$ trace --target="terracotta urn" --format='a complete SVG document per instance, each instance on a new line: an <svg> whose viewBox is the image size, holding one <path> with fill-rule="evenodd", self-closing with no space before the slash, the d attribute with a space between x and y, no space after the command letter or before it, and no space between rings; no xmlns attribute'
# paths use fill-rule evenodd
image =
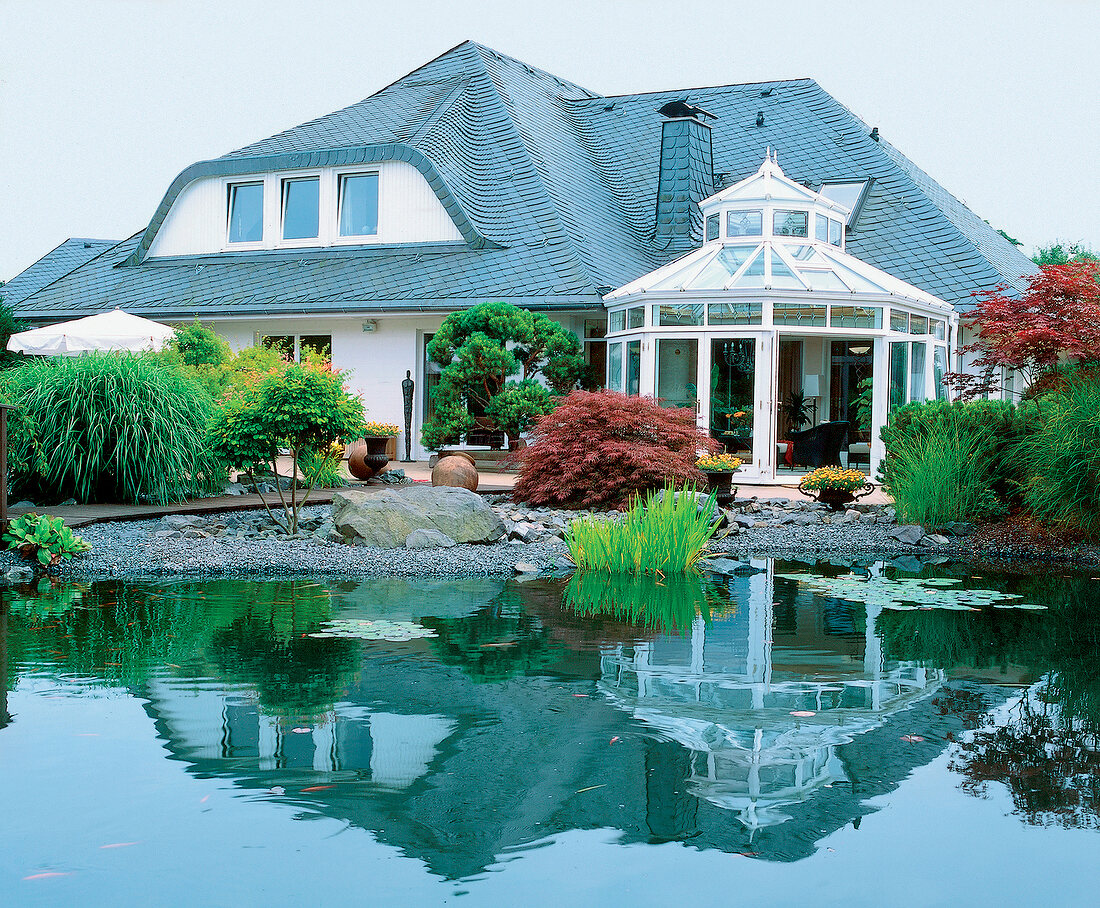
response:
<svg viewBox="0 0 1100 908"><path fill-rule="evenodd" d="M349 446L348 457L348 469L352 476L360 480L368 480L384 470L389 461L386 452L388 437L370 437L361 439Z"/></svg>
<svg viewBox="0 0 1100 908"><path fill-rule="evenodd" d="M432 471L431 477L433 486L458 487L476 491L479 480L479 475L474 463L474 459L470 455L460 452L456 452L440 457Z"/></svg>

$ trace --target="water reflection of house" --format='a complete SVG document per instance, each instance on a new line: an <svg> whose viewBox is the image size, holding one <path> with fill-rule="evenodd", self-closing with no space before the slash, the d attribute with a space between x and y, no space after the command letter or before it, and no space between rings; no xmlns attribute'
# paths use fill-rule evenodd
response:
<svg viewBox="0 0 1100 908"><path fill-rule="evenodd" d="M629 841L687 840L696 847L754 851L769 859L791 860L810 853L821 836L868 813L865 798L892 789L912 768L932 758L941 747L900 747L896 714L907 703L922 731L947 722L922 698L939 680L900 666L882 665L875 638L848 618L826 617L823 600L777 588L770 573L733 580L734 614L684 636L607 634L624 642L594 648L586 636L592 625L561 611L558 592L548 587L523 594L526 612L557 641L578 640L558 647L539 675L481 684L459 665L443 664L424 651L401 659L386 647L364 647L352 682L323 716L271 715L250 685L157 676L141 692L169 751L198 775L232 779L245 790L283 789L310 812L338 817L425 861L432 872L452 879L481 872L512 848L570 829L615 828ZM867 784L824 788L822 782L848 776ZM777 598L787 615L769 637ZM819 715L797 720L788 713L804 707ZM767 827L781 812L793 815L794 821ZM486 586L483 605L501 592ZM301 790L332 784L320 793Z"/></svg>
<svg viewBox="0 0 1100 908"><path fill-rule="evenodd" d="M836 748L881 725L886 717L933 693L945 675L908 663L885 663L873 625L881 606L864 604L862 653L822 637L850 623L849 641L855 642L854 625L823 609L802 610L817 620L776 624L775 607L794 603L777 601L773 566L750 577L732 577L733 598L743 605L733 615L707 623L697 616L689 636L606 646L601 655L601 691L612 701L669 740L679 742L691 752L687 781L691 791L720 807L735 811L749 829L777 824L790 818L781 808L804 801L816 788L848 778Z"/></svg>

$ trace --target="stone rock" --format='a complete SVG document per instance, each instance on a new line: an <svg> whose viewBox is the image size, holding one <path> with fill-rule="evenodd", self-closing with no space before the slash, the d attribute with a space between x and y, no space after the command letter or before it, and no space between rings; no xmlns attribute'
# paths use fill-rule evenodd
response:
<svg viewBox="0 0 1100 908"><path fill-rule="evenodd" d="M182 538L195 539L207 538L209 534L203 531L193 527L190 527L182 531Z"/></svg>
<svg viewBox="0 0 1100 908"><path fill-rule="evenodd" d="M949 545L951 541L949 537L941 534L926 534L921 541L921 545L932 546L942 546Z"/></svg>
<svg viewBox="0 0 1100 908"><path fill-rule="evenodd" d="M77 500L74 498L69 498L59 503L58 507L65 507L74 506L78 504Z"/></svg>
<svg viewBox="0 0 1100 908"><path fill-rule="evenodd" d="M977 528L973 523L958 521L954 521L944 524L940 529L943 534L956 537L964 537L972 535L976 532Z"/></svg>
<svg viewBox="0 0 1100 908"><path fill-rule="evenodd" d="M372 546L389 549L404 548L407 537L416 529L435 529L448 536L457 543L489 543L498 541L505 532L503 521L481 497L467 489L414 485L395 489L387 489L370 493L354 489L336 491L333 502L333 521L338 532L353 545Z"/></svg>
<svg viewBox="0 0 1100 908"><path fill-rule="evenodd" d="M32 582L35 576L35 571L30 565L17 565L10 566L4 573L4 580L12 584L18 584Z"/></svg>
<svg viewBox="0 0 1100 908"><path fill-rule="evenodd" d="M412 550L419 550L454 547L456 543L454 539L439 530L424 528L414 530L405 538L405 548Z"/></svg>
<svg viewBox="0 0 1100 908"><path fill-rule="evenodd" d="M903 555L895 558L891 561L891 565L897 569L908 572L918 572L922 570L923 564L919 557L912 555Z"/></svg>
<svg viewBox="0 0 1100 908"><path fill-rule="evenodd" d="M224 487L223 494L236 496L241 495L246 493L246 487L242 484L238 482L230 482Z"/></svg>
<svg viewBox="0 0 1100 908"><path fill-rule="evenodd" d="M163 528L177 530L198 526L204 522L204 518L196 515L176 514L167 515L161 519L160 524Z"/></svg>
<svg viewBox="0 0 1100 908"><path fill-rule="evenodd" d="M744 514L735 514L733 518L735 524L743 528L752 528L757 522L755 518Z"/></svg>
<svg viewBox="0 0 1100 908"><path fill-rule="evenodd" d="M915 525L901 525L892 529L887 533L888 537L906 545L918 545L926 534L921 526Z"/></svg>
<svg viewBox="0 0 1100 908"><path fill-rule="evenodd" d="M713 557L705 559L702 563L703 568L712 572L730 576L748 576L763 572L763 569L757 568L749 563L726 557Z"/></svg>
<svg viewBox="0 0 1100 908"><path fill-rule="evenodd" d="M816 525L821 523L821 517L817 514L811 513L807 513L796 516L793 520L793 524L797 526L807 526Z"/></svg>
<svg viewBox="0 0 1100 908"><path fill-rule="evenodd" d="M21 500L10 506L13 509L24 509L33 510L36 506L34 502L27 500Z"/></svg>
<svg viewBox="0 0 1100 908"><path fill-rule="evenodd" d="M539 572L539 567L533 564L520 561L522 562L515 562L514 569L517 574L535 574Z"/></svg>

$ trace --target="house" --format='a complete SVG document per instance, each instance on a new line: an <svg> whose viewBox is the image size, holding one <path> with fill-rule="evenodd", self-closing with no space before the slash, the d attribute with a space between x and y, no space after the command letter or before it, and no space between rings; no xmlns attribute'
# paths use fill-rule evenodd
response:
<svg viewBox="0 0 1100 908"><path fill-rule="evenodd" d="M821 328L803 320L757 349L761 371L753 389L752 468L763 482L782 473L781 444L791 428L777 420L781 393L801 390L817 404L814 421L836 421L851 412L860 377L874 373L876 420L886 412L887 374L899 333L932 331L932 310L942 306L943 337L928 335L952 358L959 341L950 310L965 308L973 292L1005 283L1018 288L1034 266L1019 251L810 79L698 88L625 96L602 96L470 41L465 42L361 102L185 170L172 184L146 227L8 304L31 322L48 323L116 307L173 324L199 317L239 348L265 338L281 339L289 349L325 348L363 394L370 418L403 424L401 382L409 369L416 381L412 434L415 454L437 372L425 359L425 346L447 313L484 301L502 300L550 314L583 338L589 362L607 373L608 303L628 317L613 367L623 370L633 342L654 357L658 339L682 331L648 306L628 306L620 290L713 242L731 245L726 222L715 236L703 208L728 217L727 191L759 173L767 159L788 193L804 190L803 213L818 211L821 225L792 224L827 259L826 246L885 277L872 282L886 296L904 284L906 328L887 341L892 309L880 303L878 317L855 311ZM694 382L685 377L670 402L695 402L701 424L726 432L712 406L710 362L718 337L707 318L697 342ZM935 393L932 348L920 341L926 361L904 384L903 399ZM627 391L661 394L654 359L639 367L637 388L622 370L609 381ZM842 342L847 318L857 347L871 339L871 359ZM916 343L908 342L904 371L913 372ZM794 287L811 294L803 270L795 269ZM733 343L754 334L743 325L726 339ZM790 261L786 246L768 262Z"/></svg>

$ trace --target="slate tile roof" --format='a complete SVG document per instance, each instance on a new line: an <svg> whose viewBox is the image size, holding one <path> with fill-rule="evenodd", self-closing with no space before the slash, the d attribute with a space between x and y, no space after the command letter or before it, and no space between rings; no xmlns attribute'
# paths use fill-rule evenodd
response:
<svg viewBox="0 0 1100 908"><path fill-rule="evenodd" d="M0 296L7 305L13 306L37 291L51 284L116 244L118 241L80 238L70 238L0 287Z"/></svg>
<svg viewBox="0 0 1100 908"><path fill-rule="evenodd" d="M786 175L816 187L828 180L873 179L865 203L848 236L847 251L949 302L965 307L972 292L1006 281L1017 284L1035 268L1026 257L885 141L873 141L868 127L810 79L604 97L472 42L463 43L363 101L195 167L240 169L259 156L303 155L386 146L421 156L441 179L451 209L467 222L479 243L369 247L142 260L142 235L135 236L25 298L17 306L22 315L47 319L121 306L138 314L164 317L455 308L492 298L557 309L600 308L599 288L617 288L681 253L654 235L662 119L656 110L671 101L687 100L718 116L712 130L714 167L727 184L756 172L768 146L777 149Z"/></svg>

